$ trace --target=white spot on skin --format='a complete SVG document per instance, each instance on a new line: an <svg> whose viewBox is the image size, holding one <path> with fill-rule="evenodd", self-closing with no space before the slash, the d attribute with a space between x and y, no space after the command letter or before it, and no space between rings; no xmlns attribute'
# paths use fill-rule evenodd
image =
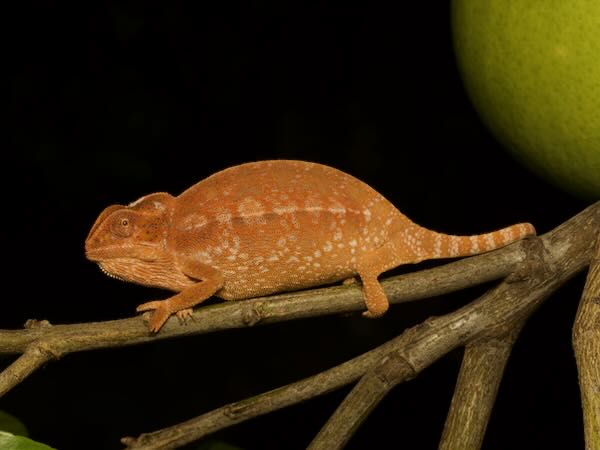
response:
<svg viewBox="0 0 600 450"><path fill-rule="evenodd" d="M371 220L372 215L370 210L369 209L365 209L364 211L363 209L363 214L365 217L365 221L368 222Z"/></svg>
<svg viewBox="0 0 600 450"><path fill-rule="evenodd" d="M513 240L513 237L512 228L505 228L507 229L500 230L501 235L503 239L503 242L505 245L509 243Z"/></svg>
<svg viewBox="0 0 600 450"><path fill-rule="evenodd" d="M285 214L289 214L293 213L297 211L297 207L295 205L291 204L286 206L274 207L272 211L279 215Z"/></svg>
<svg viewBox="0 0 600 450"><path fill-rule="evenodd" d="M231 226L232 224L232 217L231 213L226 212L222 212L216 215L216 219L219 224L224 225Z"/></svg>
<svg viewBox="0 0 600 450"><path fill-rule="evenodd" d="M326 241L323 247L323 251L325 252L329 252L331 251L333 247L331 242L330 241Z"/></svg>
<svg viewBox="0 0 600 450"><path fill-rule="evenodd" d="M340 229L337 229L335 233L334 232L333 240L336 241L340 241L342 238L342 233Z"/></svg>
<svg viewBox="0 0 600 450"><path fill-rule="evenodd" d="M486 249L487 250L489 251L494 249L496 246L495 241L493 235L493 233L489 233L485 235Z"/></svg>
<svg viewBox="0 0 600 450"><path fill-rule="evenodd" d="M205 251L201 251L196 253L196 257L198 260L199 261L206 264L210 264L212 263L212 259L209 253Z"/></svg>
<svg viewBox="0 0 600 450"><path fill-rule="evenodd" d="M438 234L435 235L434 245L433 256L435 258L439 258L441 255L441 253L442 237Z"/></svg>
<svg viewBox="0 0 600 450"><path fill-rule="evenodd" d="M334 214L344 214L346 213L346 209L341 205L338 204L328 208L328 211Z"/></svg>
<svg viewBox="0 0 600 450"><path fill-rule="evenodd" d="M240 203L238 207L238 213L245 223L250 224L266 224L266 219L264 213L265 213L264 208L261 202L252 197L245 197Z"/></svg>
<svg viewBox="0 0 600 450"><path fill-rule="evenodd" d="M269 257L268 256L267 261L272 262L274 262L279 260L279 257L277 255L273 255Z"/></svg>
<svg viewBox="0 0 600 450"><path fill-rule="evenodd" d="M322 254L320 250L316 250L314 253L314 256L317 258L321 257Z"/></svg>
<svg viewBox="0 0 600 450"><path fill-rule="evenodd" d="M128 207L134 207L136 206L143 201L146 197L147 196L144 196L128 204Z"/></svg>
<svg viewBox="0 0 600 450"><path fill-rule="evenodd" d="M356 247L357 245L357 241L354 239L350 241L349 244L352 247Z"/></svg>
<svg viewBox="0 0 600 450"><path fill-rule="evenodd" d="M196 229L203 227L208 223L208 219L203 215L193 213L188 215L182 220L181 225L181 229L188 231Z"/></svg>
<svg viewBox="0 0 600 450"><path fill-rule="evenodd" d="M245 197L240 203L238 207L238 211L242 216L251 215L260 215L264 214L264 209L262 203L252 197Z"/></svg>
<svg viewBox="0 0 600 450"><path fill-rule="evenodd" d="M286 244L286 239L284 238L280 238L277 242L277 246L280 247L284 247Z"/></svg>
<svg viewBox="0 0 600 450"><path fill-rule="evenodd" d="M287 260L288 264L290 262L298 262L300 261L298 257L294 256L292 256Z"/></svg>
<svg viewBox="0 0 600 450"><path fill-rule="evenodd" d="M480 252L479 248L478 237L476 236L470 236L471 247L470 252L471 254L475 254Z"/></svg>
<svg viewBox="0 0 600 450"><path fill-rule="evenodd" d="M449 252L449 256L453 257L459 255L459 238L456 236L450 236L449 239L450 239Z"/></svg>
<svg viewBox="0 0 600 450"><path fill-rule="evenodd" d="M304 260L309 262L313 260L314 259L310 256L307 256L303 257L303 259Z"/></svg>

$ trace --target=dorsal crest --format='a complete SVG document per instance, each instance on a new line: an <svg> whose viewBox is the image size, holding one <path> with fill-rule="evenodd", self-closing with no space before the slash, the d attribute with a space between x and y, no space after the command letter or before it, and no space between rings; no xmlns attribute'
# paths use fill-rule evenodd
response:
<svg viewBox="0 0 600 450"><path fill-rule="evenodd" d="M162 212L166 211L173 201L174 197L167 193L163 192L158 192L160 193L155 193L144 196L130 203L128 206L130 209L141 212Z"/></svg>

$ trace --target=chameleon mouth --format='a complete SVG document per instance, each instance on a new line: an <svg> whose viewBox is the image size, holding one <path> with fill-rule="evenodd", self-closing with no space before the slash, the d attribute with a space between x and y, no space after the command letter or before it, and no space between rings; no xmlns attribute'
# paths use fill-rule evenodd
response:
<svg viewBox="0 0 600 450"><path fill-rule="evenodd" d="M126 281L125 279L118 276L110 272L104 267L103 263L99 262L98 261L98 266L104 274L111 278L116 279L122 281Z"/></svg>

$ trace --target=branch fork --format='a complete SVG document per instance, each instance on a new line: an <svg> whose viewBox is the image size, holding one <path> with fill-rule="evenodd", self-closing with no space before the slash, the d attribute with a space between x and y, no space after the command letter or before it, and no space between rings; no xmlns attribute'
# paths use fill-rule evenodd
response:
<svg viewBox="0 0 600 450"><path fill-rule="evenodd" d="M436 296L493 280L503 281L474 301L446 315L430 318L380 346L337 366L305 379L216 409L174 426L121 440L130 449L165 449L176 448L232 425L332 391L348 384L355 383L353 388L309 445L310 449L335 449L343 447L368 415L394 386L417 376L425 368L453 349L464 345L465 350L454 394L440 441L439 449L480 449L502 376L513 345L526 321L551 294L575 274L591 266L573 330L573 341L579 373L585 428L586 450L600 449L600 201L579 214L543 236L524 240L499 250L423 271L391 278L381 282L392 304ZM51 326L44 322L31 322L24 330L0 330L0 353L22 354L0 374L0 396L16 386L43 364L71 352L144 343L162 339L323 315L362 311L364 307L361 291L355 286L346 285L202 307L193 312L194 320L182 326L172 317L156 336L150 336L140 317L96 323Z"/></svg>

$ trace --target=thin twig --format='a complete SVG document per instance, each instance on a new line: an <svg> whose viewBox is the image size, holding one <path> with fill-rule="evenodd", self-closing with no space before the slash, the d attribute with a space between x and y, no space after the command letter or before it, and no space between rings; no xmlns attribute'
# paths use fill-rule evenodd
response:
<svg viewBox="0 0 600 450"><path fill-rule="evenodd" d="M41 345L32 344L25 352L3 371L0 374L0 397L12 388L20 383L37 369L53 358L52 352L45 349Z"/></svg>
<svg viewBox="0 0 600 450"><path fill-rule="evenodd" d="M344 385L354 382L396 345L395 339L346 362L306 379L257 395L245 400L229 404L177 425L151 433L145 433L136 438L123 438L122 442L130 448L147 450L176 448L196 440L227 427L247 420L330 392Z"/></svg>
<svg viewBox="0 0 600 450"><path fill-rule="evenodd" d="M415 377L416 373L409 363L400 356L398 352L392 351L372 367L360 380L347 396L317 435L307 449L314 450L334 450L343 448L358 428L390 390L400 382Z"/></svg>
<svg viewBox="0 0 600 450"><path fill-rule="evenodd" d="M452 450L458 448L466 450L475 450L481 447L487 426L506 364L520 328L518 327L506 336L478 341L466 346L464 355L453 397L440 442L439 450Z"/></svg>

